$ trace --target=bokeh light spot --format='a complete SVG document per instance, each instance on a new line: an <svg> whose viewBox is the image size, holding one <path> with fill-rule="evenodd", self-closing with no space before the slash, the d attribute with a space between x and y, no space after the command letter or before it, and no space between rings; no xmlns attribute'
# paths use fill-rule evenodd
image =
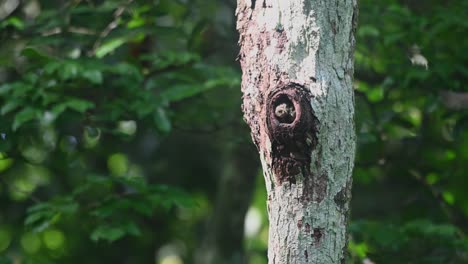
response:
<svg viewBox="0 0 468 264"><path fill-rule="evenodd" d="M44 231L43 236L43 240L45 245L48 249L55 250L59 249L63 247L65 242L65 238L64 233L59 230L55 229L52 229Z"/></svg>
<svg viewBox="0 0 468 264"><path fill-rule="evenodd" d="M116 176L122 176L126 175L129 166L129 162L125 154L121 153L117 153L113 154L109 157L107 162L108 168L111 173L112 174Z"/></svg>

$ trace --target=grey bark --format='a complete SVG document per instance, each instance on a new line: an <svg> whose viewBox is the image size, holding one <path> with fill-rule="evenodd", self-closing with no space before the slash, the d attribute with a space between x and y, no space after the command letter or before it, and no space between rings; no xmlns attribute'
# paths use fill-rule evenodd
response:
<svg viewBox="0 0 468 264"><path fill-rule="evenodd" d="M241 49L239 57L243 73L242 84L244 118L251 128L252 138L259 151L268 194L268 209L270 226L268 255L269 263L342 263L346 262L347 240L347 227L353 164L355 155L354 100L352 87L354 39L357 13L357 0L264 0L260 1L238 0L236 13Z"/></svg>
<svg viewBox="0 0 468 264"><path fill-rule="evenodd" d="M440 93L443 105L450 110L461 110L468 109L468 93L461 92L445 91L440 92Z"/></svg>

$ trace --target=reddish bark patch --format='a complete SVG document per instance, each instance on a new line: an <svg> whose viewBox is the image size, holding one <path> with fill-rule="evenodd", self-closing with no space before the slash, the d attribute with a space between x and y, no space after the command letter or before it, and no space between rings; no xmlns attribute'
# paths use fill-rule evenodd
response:
<svg viewBox="0 0 468 264"><path fill-rule="evenodd" d="M314 228L313 232L312 237L314 240L314 244L315 246L319 246L321 243L324 233L324 229L322 228Z"/></svg>
<svg viewBox="0 0 468 264"><path fill-rule="evenodd" d="M328 182L328 178L327 175L324 174L314 179L314 195L313 200L319 203L324 199L326 195Z"/></svg>
<svg viewBox="0 0 468 264"><path fill-rule="evenodd" d="M292 184L296 184L296 176L301 173L306 176L310 174L311 151L315 147L317 140L315 135L317 121L310 105L310 96L307 90L302 86L295 84L289 84L278 89L268 95L265 107L267 131L272 144L272 165L276 178L276 183L280 185L286 181ZM288 113L284 114L285 110Z"/></svg>
<svg viewBox="0 0 468 264"><path fill-rule="evenodd" d="M243 102L242 107L244 114L244 118L250 127L253 140L258 149L264 156L267 164L275 175L275 185L281 185L285 182L292 184L296 183L298 175L302 174L307 180L303 201L312 201L314 185L310 171L311 153L317 143L316 130L318 123L310 104L311 92L304 86L291 82L287 72L280 72L276 65L272 65L265 52L269 47L273 47L277 53L286 52L289 45L286 31L281 28L271 31L256 25L255 18L258 14L258 9L263 6L269 7L267 2L256 1L251 3L255 8L254 10L250 4L240 4L237 11L238 17L237 27L240 34L241 49L239 55L239 60L243 69ZM275 117L275 110L282 102L291 114L285 115L283 119Z"/></svg>
<svg viewBox="0 0 468 264"><path fill-rule="evenodd" d="M245 37L239 56L240 61L242 65L250 65L254 63L264 70L257 76L253 80L259 92L254 98L247 94L244 93L242 106L245 121L250 125L252 138L257 148L261 150L265 147L265 140L262 136L263 129L262 122L263 111L258 111L263 108L264 96L272 87L271 81L273 72L270 68L268 60L263 52L270 44L270 33L264 29L257 31L250 31L249 29L255 27L254 22L249 20L241 22L242 29L240 29L241 35L241 40ZM247 57L245 53L252 50L260 50L255 57ZM247 71L242 74L245 75L252 76L252 73ZM243 77L244 80L247 77Z"/></svg>
<svg viewBox="0 0 468 264"><path fill-rule="evenodd" d="M298 219L297 226L299 229L302 227L302 222L304 222L300 219L299 221Z"/></svg>
<svg viewBox="0 0 468 264"><path fill-rule="evenodd" d="M323 175L311 175L310 177L306 177L304 180L302 200L302 202L307 203L311 201L313 201L319 203L323 201L326 195L327 191L328 182L328 178L326 174L321 174Z"/></svg>
<svg viewBox="0 0 468 264"><path fill-rule="evenodd" d="M273 35L277 40L276 49L278 53L282 53L285 49L285 47L288 42L287 36L285 31L283 30L279 31L276 31Z"/></svg>

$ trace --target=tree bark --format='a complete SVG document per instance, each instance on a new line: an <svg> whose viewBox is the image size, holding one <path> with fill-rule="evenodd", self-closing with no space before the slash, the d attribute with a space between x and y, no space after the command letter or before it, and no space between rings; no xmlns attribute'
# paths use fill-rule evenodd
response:
<svg viewBox="0 0 468 264"><path fill-rule="evenodd" d="M357 0L264 0L260 1L238 0L236 13L241 49L239 57L243 73L242 82L244 118L250 127L252 138L259 151L268 194L268 209L270 225L268 257L270 263L342 263L346 262L347 240L347 227L353 164L355 155L354 100L352 87L354 39L357 13Z"/></svg>
<svg viewBox="0 0 468 264"><path fill-rule="evenodd" d="M440 93L443 105L448 109L451 110L461 110L468 109L468 93L464 92L456 92L444 90L443 89Z"/></svg>

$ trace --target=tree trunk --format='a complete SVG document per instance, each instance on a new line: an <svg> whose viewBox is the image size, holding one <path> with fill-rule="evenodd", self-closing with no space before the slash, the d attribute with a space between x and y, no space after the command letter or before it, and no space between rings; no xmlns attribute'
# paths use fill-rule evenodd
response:
<svg viewBox="0 0 468 264"><path fill-rule="evenodd" d="M252 195L255 187L255 181L259 166L258 161L255 157L255 153L250 146L238 143L234 143L230 149L230 153L225 166L224 171L218 184L218 190L213 213L204 233L204 237L199 249L197 250L195 264L237 264L246 263L246 258L243 246L244 232L244 222L245 216L251 202Z"/></svg>
<svg viewBox="0 0 468 264"><path fill-rule="evenodd" d="M347 240L347 226L353 165L355 153L354 102L352 83L353 68L354 32L356 26L357 0L264 0L260 1L238 0L236 15L241 47L239 58L243 72L242 82L244 118L250 127L253 140L260 154L268 195L268 209L270 225L268 257L270 263L342 263L346 262Z"/></svg>

